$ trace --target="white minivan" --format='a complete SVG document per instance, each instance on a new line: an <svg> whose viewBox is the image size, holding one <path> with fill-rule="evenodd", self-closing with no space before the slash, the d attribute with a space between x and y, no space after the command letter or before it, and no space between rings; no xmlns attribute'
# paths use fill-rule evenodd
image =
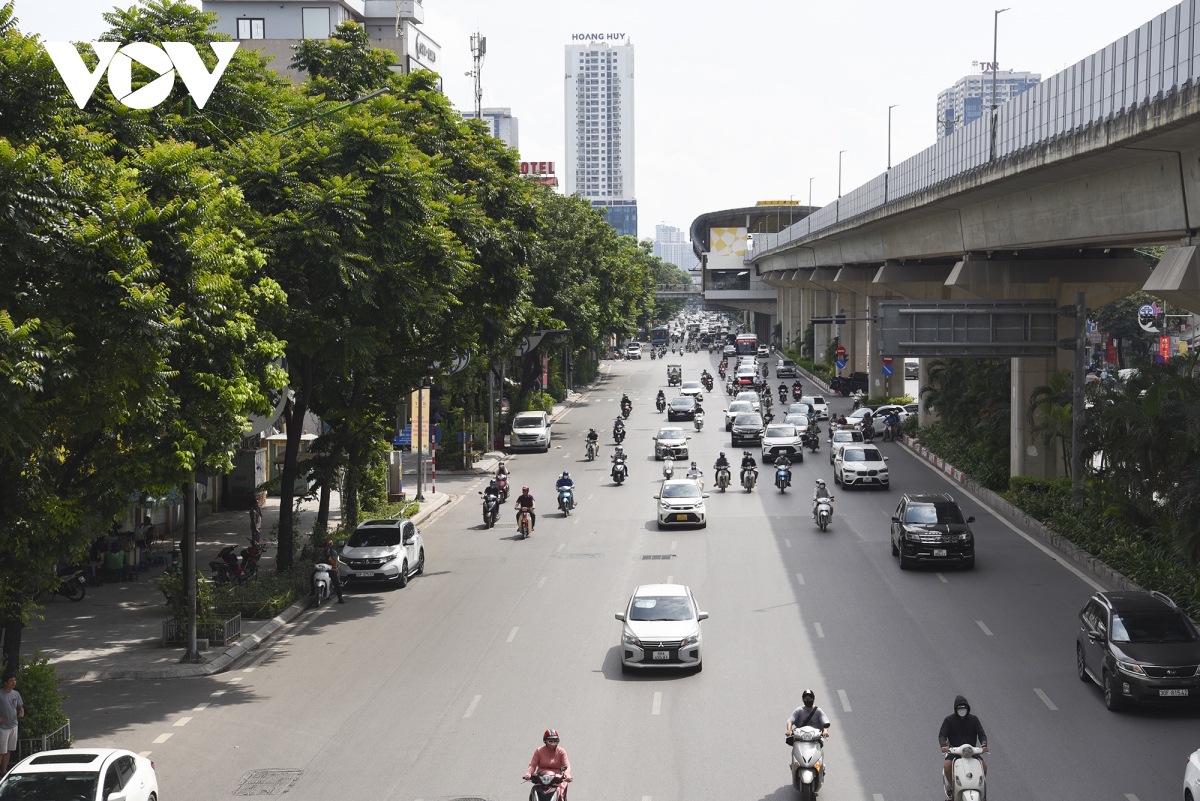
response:
<svg viewBox="0 0 1200 801"><path fill-rule="evenodd" d="M526 449L546 452L550 449L551 435L551 421L548 413L539 411L519 412L513 419L509 442L509 450L516 450Z"/></svg>

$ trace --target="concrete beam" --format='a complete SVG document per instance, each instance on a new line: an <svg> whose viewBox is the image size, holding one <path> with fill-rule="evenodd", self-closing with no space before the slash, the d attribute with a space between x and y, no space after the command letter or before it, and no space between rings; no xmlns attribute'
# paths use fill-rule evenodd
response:
<svg viewBox="0 0 1200 801"><path fill-rule="evenodd" d="M1016 259L967 259L957 263L945 281L946 286L982 299L1053 299L1061 305L1073 303L1075 291L1087 291L1090 308L1097 308L1135 292L1145 284L1150 275L1149 267L1141 257L1134 255L1108 258Z"/></svg>
<svg viewBox="0 0 1200 801"><path fill-rule="evenodd" d="M1166 249L1158 265L1143 286L1144 291L1194 313L1200 313L1200 248L1193 246L1184 246Z"/></svg>
<svg viewBox="0 0 1200 801"><path fill-rule="evenodd" d="M953 268L949 265L905 265L889 262L880 267L874 278L874 283L903 298L917 300L938 300L951 298L950 288L946 286L946 281Z"/></svg>
<svg viewBox="0 0 1200 801"><path fill-rule="evenodd" d="M830 291L835 293L839 291L839 287L835 282L838 273L841 268L829 267L822 267L813 269L809 278L809 282L819 289Z"/></svg>

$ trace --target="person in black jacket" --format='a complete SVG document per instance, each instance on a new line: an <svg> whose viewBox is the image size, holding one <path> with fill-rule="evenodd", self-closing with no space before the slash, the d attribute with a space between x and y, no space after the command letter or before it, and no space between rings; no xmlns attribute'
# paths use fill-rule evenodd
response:
<svg viewBox="0 0 1200 801"><path fill-rule="evenodd" d="M954 713L945 718L938 733L938 737L942 752L946 754L944 770L947 787L951 786L951 768L953 756L947 753L949 748L964 745L981 746L984 753L988 752L986 735L979 719L970 712L971 708L965 696L957 695L954 704ZM986 762L981 758L985 775L987 771Z"/></svg>

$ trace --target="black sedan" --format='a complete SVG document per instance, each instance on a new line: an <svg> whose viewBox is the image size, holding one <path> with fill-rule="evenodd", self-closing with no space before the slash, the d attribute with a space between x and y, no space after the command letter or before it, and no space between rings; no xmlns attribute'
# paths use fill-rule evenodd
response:
<svg viewBox="0 0 1200 801"><path fill-rule="evenodd" d="M697 403L694 397L688 396L680 396L671 400L667 410L667 415L668 421L685 420L693 420L698 407Z"/></svg>

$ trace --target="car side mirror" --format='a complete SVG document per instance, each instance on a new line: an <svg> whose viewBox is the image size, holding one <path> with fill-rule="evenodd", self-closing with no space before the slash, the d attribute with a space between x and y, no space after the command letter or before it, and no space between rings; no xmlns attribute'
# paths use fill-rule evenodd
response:
<svg viewBox="0 0 1200 801"><path fill-rule="evenodd" d="M625 614L623 613L617 613L616 612L615 617L616 620L624 622L625 620Z"/></svg>
<svg viewBox="0 0 1200 801"><path fill-rule="evenodd" d="M967 519L967 523L974 523L977 519L973 516L969 516Z"/></svg>
<svg viewBox="0 0 1200 801"><path fill-rule="evenodd" d="M900 523L900 518L897 516L892 516L891 518L891 522L894 523Z"/></svg>
<svg viewBox="0 0 1200 801"><path fill-rule="evenodd" d="M707 493L702 494L702 498L708 498L711 496Z"/></svg>
<svg viewBox="0 0 1200 801"><path fill-rule="evenodd" d="M884 461L886 462L890 460L890 457L884 457Z"/></svg>
<svg viewBox="0 0 1200 801"><path fill-rule="evenodd" d="M1089 632L1087 636L1089 640L1093 643L1098 644L1102 644L1106 641L1106 637L1102 633L1098 632Z"/></svg>
<svg viewBox="0 0 1200 801"><path fill-rule="evenodd" d="M699 612L697 616L698 620L701 621L708 619L709 615L707 612Z"/></svg>
<svg viewBox="0 0 1200 801"><path fill-rule="evenodd" d="M660 499L660 495L656 494L652 497L655 499Z"/></svg>

